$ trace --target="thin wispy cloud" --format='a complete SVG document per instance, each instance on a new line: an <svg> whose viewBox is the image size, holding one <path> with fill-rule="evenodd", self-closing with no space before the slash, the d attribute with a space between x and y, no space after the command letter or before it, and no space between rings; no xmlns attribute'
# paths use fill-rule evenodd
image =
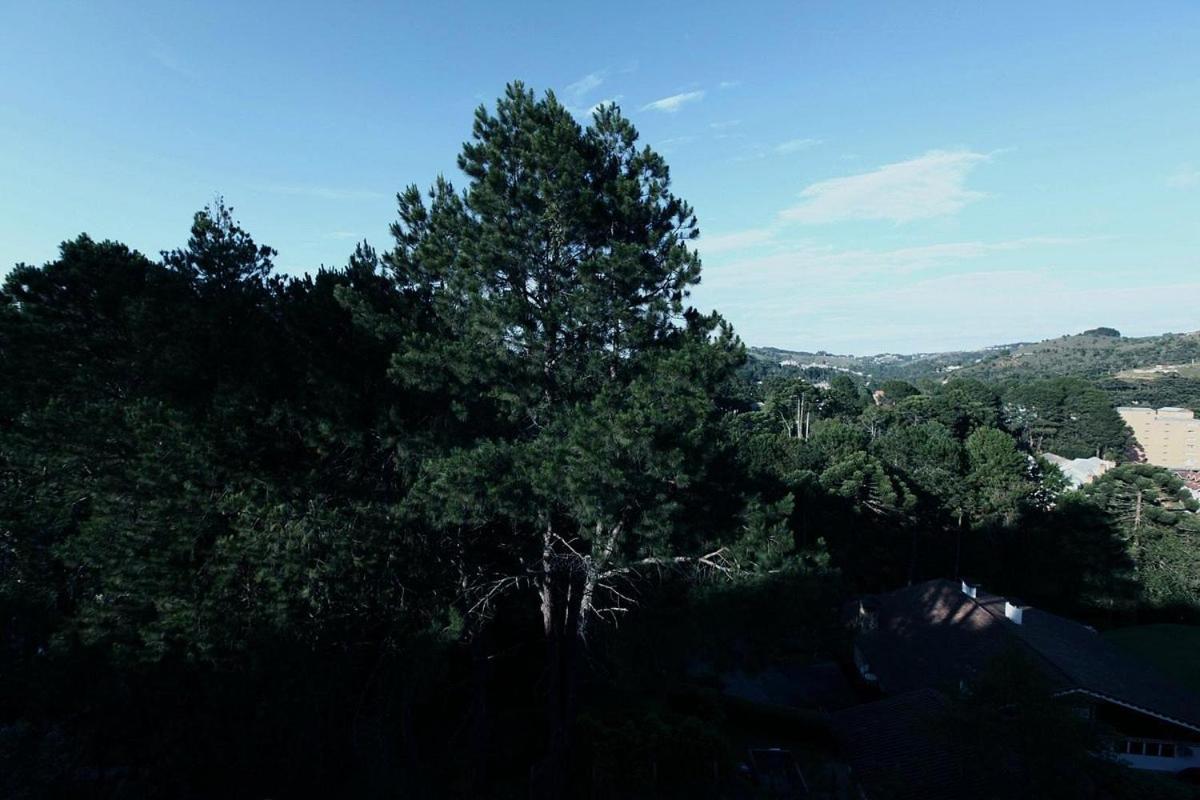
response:
<svg viewBox="0 0 1200 800"><path fill-rule="evenodd" d="M255 190L268 193L292 196L308 197L325 200L338 201L378 199L385 197L384 193L367 190L346 189L335 187L304 185L287 185L271 184L254 186Z"/></svg>
<svg viewBox="0 0 1200 800"><path fill-rule="evenodd" d="M732 160L736 162L742 162L762 159L774 156L791 155L823 144L823 140L809 137L792 139L773 145L757 142L748 143L741 152L734 156ZM745 137L722 136L718 134L717 138L743 138Z"/></svg>
<svg viewBox="0 0 1200 800"><path fill-rule="evenodd" d="M1200 169L1191 164L1184 164L1168 177L1166 181L1167 185L1173 188L1190 188L1200 186Z"/></svg>
<svg viewBox="0 0 1200 800"><path fill-rule="evenodd" d="M1155 324L1176 331L1196 326L1187 313L1198 284L1193 280L1171 285L1167 277L1150 291L1143 286L1096 287L1092 270L1057 270L1051 266L1111 237L1036 236L994 241L956 241L897 248L843 248L812 241L787 244L775 241L776 230L753 229L718 237L738 250L758 245L761 255L707 259L704 280L693 297L699 304L717 303L747 341L808 350L817 348L865 353L936 350L971 344L997 344L1018 335L1035 338L1122 321L1147 302L1164 314ZM704 236L697 244L702 256L710 255Z"/></svg>
<svg viewBox="0 0 1200 800"><path fill-rule="evenodd" d="M775 152L784 155L791 154L812 148L822 143L822 140L813 138L796 138L784 142L778 145L774 148Z"/></svg>
<svg viewBox="0 0 1200 800"><path fill-rule="evenodd" d="M775 231L769 228L758 228L715 235L702 235L698 243L698 248L702 254L717 254L740 250L744 250L773 242L776 235Z"/></svg>
<svg viewBox="0 0 1200 800"><path fill-rule="evenodd" d="M636 64L615 70L607 68L591 72L565 87L562 92L565 107L575 117L587 122L603 106L617 104L624 96L620 94L614 94L604 99L592 102L588 99L598 88L606 84L611 74L625 74L636 70Z"/></svg>
<svg viewBox="0 0 1200 800"><path fill-rule="evenodd" d="M589 116L595 114L602 106L617 105L624 95L616 95L614 96L600 101L592 105L587 111Z"/></svg>
<svg viewBox="0 0 1200 800"><path fill-rule="evenodd" d="M742 150L730 159L734 162L743 162L763 159L771 155L773 150L759 142L745 143ZM746 138L744 137L728 137L731 138Z"/></svg>
<svg viewBox="0 0 1200 800"><path fill-rule="evenodd" d="M695 141L696 137L691 135L685 135L683 136L669 137L658 142L658 147L666 152L680 145L687 144Z"/></svg>
<svg viewBox="0 0 1200 800"><path fill-rule="evenodd" d="M686 105L697 102L704 98L705 90L696 90L665 97L647 104L640 110L647 111L657 111L667 113L676 113Z"/></svg>
<svg viewBox="0 0 1200 800"><path fill-rule="evenodd" d="M780 213L781 219L806 224L831 223L852 220L885 220L899 223L950 215L986 195L966 188L965 182L972 170L989 159L988 155L967 150L935 150L913 159L882 166L874 171L817 182L804 189L799 196L802 202Z"/></svg>
<svg viewBox="0 0 1200 800"><path fill-rule="evenodd" d="M585 124L591 122L592 118L603 106L616 105L622 100L623 96L619 94L596 102L588 106L579 106L571 104L565 104L564 106L573 117Z"/></svg>
<svg viewBox="0 0 1200 800"><path fill-rule="evenodd" d="M802 280L869 278L881 275L909 274L959 266L988 256L1026 251L1047 247L1071 247L1100 241L1095 237L1036 236L994 241L956 241L889 249L843 248L806 241L791 244L783 239L787 232L777 226L750 229L709 237L701 236L697 246L702 256L765 248L765 254L720 261L719 266L706 270L705 281L709 288L726 284L731 288L752 286L763 290L764 296L771 296Z"/></svg>
<svg viewBox="0 0 1200 800"><path fill-rule="evenodd" d="M739 80L724 80L718 83L718 88L723 89L734 88L739 86L743 83Z"/></svg>
<svg viewBox="0 0 1200 800"><path fill-rule="evenodd" d="M163 40L156 36L150 36L147 54L151 59L167 70L183 76L191 78L195 77L195 73L184 61L175 50Z"/></svg>
<svg viewBox="0 0 1200 800"><path fill-rule="evenodd" d="M593 72L568 85L565 89L565 93L573 100L577 102L581 101L586 95L600 86L604 83L605 77L604 72Z"/></svg>

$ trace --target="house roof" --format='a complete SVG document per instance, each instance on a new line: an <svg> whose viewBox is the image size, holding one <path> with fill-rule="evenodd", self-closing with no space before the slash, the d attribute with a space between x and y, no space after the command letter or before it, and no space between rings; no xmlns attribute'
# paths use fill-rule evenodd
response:
<svg viewBox="0 0 1200 800"><path fill-rule="evenodd" d="M843 708L859 703L860 698L840 665L831 661L803 664L781 660L755 674L748 674L739 670L721 675L724 694L754 703L782 707L813 709L825 711Z"/></svg>
<svg viewBox="0 0 1200 800"><path fill-rule="evenodd" d="M1016 647L1037 663L1055 694L1081 693L1131 708L1200 733L1200 698L1158 673L1155 669L1114 649L1090 627L1035 608L1023 607L1020 625L1005 615L1006 598L979 591L971 598L957 581L935 580L874 597L874 620L857 637L856 644L883 691L892 694L922 688L952 688L975 679L993 658Z"/></svg>
<svg viewBox="0 0 1200 800"><path fill-rule="evenodd" d="M865 788L869 796L883 796L900 800L938 800L963 797L964 782L970 775L952 749L940 739L936 727L936 719L949 706L946 696L935 690L926 688L900 694L878 701L857 706L834 713L831 717L832 731L856 778Z"/></svg>

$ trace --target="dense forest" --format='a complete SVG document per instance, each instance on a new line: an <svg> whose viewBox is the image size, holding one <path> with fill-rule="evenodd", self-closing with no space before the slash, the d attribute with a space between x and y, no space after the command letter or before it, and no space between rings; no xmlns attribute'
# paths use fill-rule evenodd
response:
<svg viewBox="0 0 1200 800"><path fill-rule="evenodd" d="M514 84L492 109L480 108L457 164L463 183L404 188L386 249L360 244L345 266L287 278L222 200L195 214L187 241L156 258L84 234L64 243L55 261L12 268L0 289L0 792L4 797L559 797L728 796L750 715L721 700L719 675L758 670L780 655L811 660L844 654L838 607L849 598L923 579L969 574L990 587L1098 625L1200 621L1200 526L1196 503L1171 472L1127 463L1078 492L1040 454L1123 457L1129 438L1105 389L1083 379L888 381L876 386L839 374L824 387L790 374L755 374L732 327L687 303L701 270L694 210L672 193L668 167L614 107L604 106L584 128L555 100ZM1060 788L1085 774L1086 742L1053 741L1057 770ZM1021 747L1059 729L1042 716ZM984 692L956 711L960 720L990 701Z"/></svg>

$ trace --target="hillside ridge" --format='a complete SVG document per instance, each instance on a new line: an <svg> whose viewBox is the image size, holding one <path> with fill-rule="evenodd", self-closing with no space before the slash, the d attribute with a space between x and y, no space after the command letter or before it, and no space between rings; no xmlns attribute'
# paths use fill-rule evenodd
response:
<svg viewBox="0 0 1200 800"><path fill-rule="evenodd" d="M763 367L772 362L776 368L852 373L868 381L899 378L909 380L944 378L950 375L988 379L1070 376L1097 378L1120 375L1123 380L1148 379L1179 372L1172 367L1183 367L1182 374L1189 377L1200 357L1200 330L1183 333L1166 333L1142 337L1124 337L1115 329L1102 327L1034 342L1016 342L977 349L905 354L887 352L870 355L835 354L824 351L796 351L766 346L748 348L751 359ZM1149 370L1135 375L1131 370Z"/></svg>

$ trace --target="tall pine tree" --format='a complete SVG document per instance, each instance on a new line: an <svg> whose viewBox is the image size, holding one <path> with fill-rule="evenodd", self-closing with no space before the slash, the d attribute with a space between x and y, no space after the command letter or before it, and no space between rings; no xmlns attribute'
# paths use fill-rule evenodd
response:
<svg viewBox="0 0 1200 800"><path fill-rule="evenodd" d="M686 307L689 288L699 281L700 259L690 244L699 233L691 207L671 193L668 167L658 153L637 146L638 133L614 106L602 107L585 129L550 93L540 100L520 83L510 85L492 113L481 107L458 162L470 183L461 195L440 179L425 202L416 187L401 194L395 250L384 257L409 304L391 370L409 397L440 396L442 409L428 425L441 442L425 462L414 498L458 552L466 611L483 612L502 591L529 588L540 604L546 647L547 759L538 784L551 796L563 792L582 643L591 621L618 612L625 600L616 582L649 565L694 563L712 552L712 530L699 522L713 493L700 490L716 452L720 389L743 357L741 345L719 318Z"/></svg>

